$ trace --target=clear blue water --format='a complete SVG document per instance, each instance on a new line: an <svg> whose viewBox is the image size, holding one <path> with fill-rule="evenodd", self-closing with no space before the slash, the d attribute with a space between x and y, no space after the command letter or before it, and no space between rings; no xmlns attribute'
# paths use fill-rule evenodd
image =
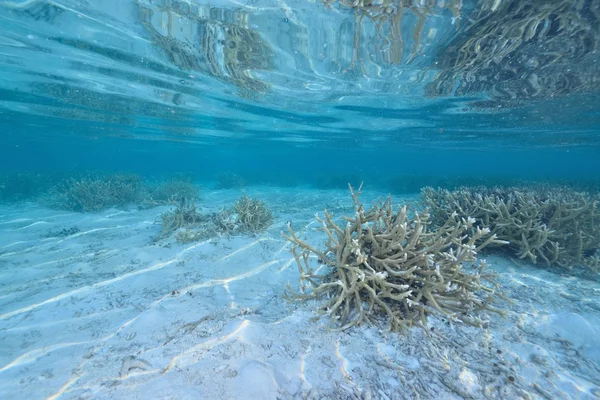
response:
<svg viewBox="0 0 600 400"><path fill-rule="evenodd" d="M0 0L0 400L37 399L455 399L600 399L600 283L598 279L600 253L600 0ZM418 297L428 313L426 329L413 329L400 339L371 324L332 333L327 320L313 323L314 303L285 303L285 287L307 277L290 252L292 239L281 237L290 227L306 242L322 250L326 238L313 216L327 206L337 217L358 215L347 192L347 184L365 183L364 205L391 192L397 204L413 202L422 187L520 185L543 194L525 200L507 225L500 217L495 229L514 228L526 246L482 251L504 294L514 302L501 304L507 316L492 315L479 330L437 315L429 316L430 298ZM264 229L240 231L238 215L241 187L218 187L223 175L244 181L246 189L270 207ZM120 184L105 205L101 188L89 210L65 194L88 176L109 178L82 182L104 188L113 180ZM424 276L437 280L441 263L447 262L470 232L432 254L412 252L426 260ZM159 184L182 175L191 178L193 196L166 197ZM347 259L366 270L359 256L372 261L373 242L357 243L364 230L360 223L350 237L357 247ZM533 264L535 250L551 252L569 247L561 266ZM308 252L316 270L338 271L332 253ZM393 265L402 258L393 252L404 245L406 224L396 246L384 246ZM559 184L555 209L539 182ZM541 231L556 240L529 249ZM369 270L372 283L389 278L386 271ZM498 200L504 191L476 188L473 199L483 191ZM445 304L471 316L449 296ZM413 279L410 290L420 291L425 284ZM393 234L374 235L384 241Z"/></svg>
<svg viewBox="0 0 600 400"><path fill-rule="evenodd" d="M243 172L250 181L313 184L317 176L332 174L356 174L367 182L407 174L491 178L594 180L600 168L598 131L600 127L597 1L578 2L572 8L586 34L555 31L507 43L490 39L480 58L491 57L489 46L498 46L497 60L479 60L461 70L452 65L454 48L474 36L489 17L508 13L507 21L516 21L507 1L495 13L487 9L493 2L448 1L440 5L405 7L400 25L401 40L394 40L384 22L379 34L367 17L357 24L350 8L313 2L223 1L207 3L196 1L3 1L0 11L0 169L4 171L43 170L125 170L146 174L188 171L203 181L222 171ZM565 22L550 14L547 26ZM466 87L470 79L483 84Z"/></svg>

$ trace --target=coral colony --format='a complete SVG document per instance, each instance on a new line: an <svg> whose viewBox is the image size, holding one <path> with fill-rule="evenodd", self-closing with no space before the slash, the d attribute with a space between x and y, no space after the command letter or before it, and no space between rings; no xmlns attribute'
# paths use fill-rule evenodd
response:
<svg viewBox="0 0 600 400"><path fill-rule="evenodd" d="M409 212L408 205L394 208L390 197L366 210L358 199L361 189L355 191L350 187L355 215L343 217L344 224L335 223L331 214L325 210L324 217L315 216L325 237L324 250L302 241L289 226L289 234L283 236L294 245L293 252L299 271L300 293L295 293L288 287L290 299L328 298L318 311L333 318L341 330L367 322L374 322L380 316L386 317L390 330L401 330L414 324L424 326L427 314L435 312L448 318L481 327L486 323L476 315L481 310L502 313L491 305L499 296L491 276L484 272L485 263L481 262L471 273L463 269L463 264L475 262L477 253L487 245L503 245L508 243L500 240L486 228L475 227L473 218L462 218L453 212L442 226L429 230L429 212Z"/></svg>

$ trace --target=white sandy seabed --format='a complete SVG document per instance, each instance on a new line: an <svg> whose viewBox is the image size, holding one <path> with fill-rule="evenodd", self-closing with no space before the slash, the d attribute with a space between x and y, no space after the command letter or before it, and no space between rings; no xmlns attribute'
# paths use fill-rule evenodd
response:
<svg viewBox="0 0 600 400"><path fill-rule="evenodd" d="M351 212L349 196L345 191L323 192L295 189L256 189L248 191L271 204L276 218L272 229L258 237L226 237L185 245L171 239L152 241L161 228L153 222L167 207L144 210L110 210L95 214L61 212L30 203L0 208L0 399L484 399L600 399L600 283L540 269L499 256L486 257L512 304L502 304L508 311L506 317L491 315L487 330L450 323L436 316L429 319L429 331L415 327L405 334L384 332L374 326L362 326L339 333L328 330L330 320L311 321L317 304L313 302L287 304L282 297L286 282L297 285L298 271L281 233L287 220L313 244L323 241L312 222L314 213L327 207L340 216ZM199 211L208 212L233 203L239 191L221 191L204 194ZM60 230L78 227L78 233L59 235ZM377 194L362 197L368 205Z"/></svg>

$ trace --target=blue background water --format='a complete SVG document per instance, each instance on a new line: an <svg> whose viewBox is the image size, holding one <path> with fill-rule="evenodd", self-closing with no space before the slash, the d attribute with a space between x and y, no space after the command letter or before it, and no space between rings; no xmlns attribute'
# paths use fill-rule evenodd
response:
<svg viewBox="0 0 600 400"><path fill-rule="evenodd" d="M425 185L451 179L546 179L594 181L600 170L600 105L597 82L547 94L510 100L495 98L493 89L463 95L428 96L425 89L442 69L436 69L436 57L453 39L469 33L466 16L479 6L477 2L465 2L460 9L462 25L456 24L448 7L430 7L420 38L420 51L411 58L408 50L414 46L415 12L406 8L402 29L405 51L400 62L391 63L370 51L370 43L378 38L366 22L358 51L367 54L362 70L352 60L355 27L352 12L339 7L327 8L319 3L299 2L278 3L257 1L245 4L223 1L206 5L197 1L84 1L10 1L0 6L0 169L4 171L125 170L151 176L186 171L202 182L224 171L239 173L252 183L314 184L327 175L387 184L411 176ZM250 42L236 64L226 63L223 34L228 29L240 29L238 47ZM597 52L569 58L564 69L599 59ZM586 2L585 14L598 4ZM526 85L518 75L510 83Z"/></svg>

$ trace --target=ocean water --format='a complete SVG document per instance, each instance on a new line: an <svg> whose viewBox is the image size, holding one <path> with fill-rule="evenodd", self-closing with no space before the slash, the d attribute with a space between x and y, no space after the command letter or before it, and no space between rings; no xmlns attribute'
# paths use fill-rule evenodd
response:
<svg viewBox="0 0 600 400"><path fill-rule="evenodd" d="M0 0L0 399L462 399L600 399L600 284L597 278L600 237L600 1L436 0L272 0ZM346 223L361 214L349 191L363 187L357 200L386 214L382 200L391 193L395 207L409 204L409 230L428 208L427 230L434 233L455 210L467 238L479 226L512 243L478 250L494 277L501 315L444 297L457 281L431 289L450 314L432 312L434 301L422 300L426 316L405 329L388 329L389 316L378 305L367 307L370 318L340 331L340 322L360 314L360 303L349 304L349 316L325 306L325 316L315 320L315 311L342 292L326 289L324 297L305 300L290 295L309 283L300 250L327 285L338 280L348 263L374 273L372 280L393 278L358 261L361 252L376 259L397 254L398 246L376 256L361 234L385 219L364 220L342 240ZM449 263L446 251L466 239L454 239L423 265L429 276ZM328 244L323 225L337 235L339 254ZM360 248L339 263L339 257L354 239ZM472 313L482 321L475 328L460 318ZM416 278L407 283L415 294L426 285ZM468 257L458 266L477 276ZM357 296L368 305L371 293L363 288ZM385 220L398 226L399 216ZM400 314L408 321L409 305Z"/></svg>

